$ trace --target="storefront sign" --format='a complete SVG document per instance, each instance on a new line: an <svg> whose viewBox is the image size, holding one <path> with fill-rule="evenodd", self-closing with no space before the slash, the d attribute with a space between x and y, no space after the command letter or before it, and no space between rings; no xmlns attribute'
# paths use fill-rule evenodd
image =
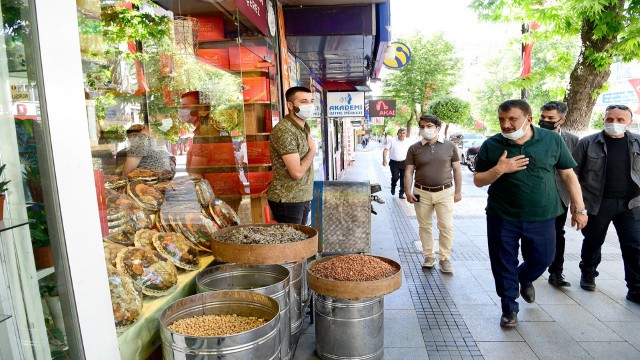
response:
<svg viewBox="0 0 640 360"><path fill-rule="evenodd" d="M371 119L371 125L384 125L384 117L374 117L372 118Z"/></svg>
<svg viewBox="0 0 640 360"><path fill-rule="evenodd" d="M327 92L328 117L364 117L364 92Z"/></svg>
<svg viewBox="0 0 640 360"><path fill-rule="evenodd" d="M239 11L244 15L266 36L270 36L267 23L267 0L235 0Z"/></svg>
<svg viewBox="0 0 640 360"><path fill-rule="evenodd" d="M390 69L400 69L407 65L411 59L412 55L411 51L408 46L402 43L398 42L393 42L389 44L385 53L384 65Z"/></svg>
<svg viewBox="0 0 640 360"><path fill-rule="evenodd" d="M396 100L370 100L369 102L370 116L373 117L396 117Z"/></svg>
<svg viewBox="0 0 640 360"><path fill-rule="evenodd" d="M11 91L12 101L29 101L30 97L29 92L24 91L20 91L18 86L16 85L11 85Z"/></svg>

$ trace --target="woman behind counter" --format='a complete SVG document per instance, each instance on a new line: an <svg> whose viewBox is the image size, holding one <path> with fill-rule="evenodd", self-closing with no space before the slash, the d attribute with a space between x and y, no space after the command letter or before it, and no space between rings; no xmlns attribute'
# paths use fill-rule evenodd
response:
<svg viewBox="0 0 640 360"><path fill-rule="evenodd" d="M137 168L142 168L156 170L172 170L170 155L162 146L158 145L156 139L151 136L151 132L148 124L143 125L139 124L134 124L127 130L130 146L127 152L127 156L123 168L122 175L125 176L130 172Z"/></svg>

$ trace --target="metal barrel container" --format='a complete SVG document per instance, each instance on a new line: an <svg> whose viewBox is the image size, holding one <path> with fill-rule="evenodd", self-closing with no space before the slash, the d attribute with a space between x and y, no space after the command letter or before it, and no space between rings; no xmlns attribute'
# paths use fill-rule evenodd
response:
<svg viewBox="0 0 640 360"><path fill-rule="evenodd" d="M246 290L270 296L278 302L280 310L281 359L286 360L290 358L291 339L290 306L290 293L289 289L290 275L288 270L280 265L255 265L233 264L224 264L203 269L196 277L197 293L222 290Z"/></svg>
<svg viewBox="0 0 640 360"><path fill-rule="evenodd" d="M290 271L290 310L291 332L292 338L301 329L304 316L303 298L304 289L306 286L303 276L305 269L306 259L299 262L281 264Z"/></svg>
<svg viewBox="0 0 640 360"><path fill-rule="evenodd" d="M314 293L315 328L316 336L316 352L321 359L356 359L363 360L382 359L384 355L384 297L369 298L354 301L332 297Z"/></svg>
<svg viewBox="0 0 640 360"><path fill-rule="evenodd" d="M171 360L175 359L182 360L225 359L241 360L250 359L280 359L279 322L280 321L279 308L277 301L266 295L248 291L231 290L209 292L193 295L174 302L162 311L159 318L162 343L163 358ZM229 315L234 314L241 316L253 316L267 320L266 324L246 332L226 336L214 337L199 337L175 333L169 329L170 325L180 319L206 315Z"/></svg>

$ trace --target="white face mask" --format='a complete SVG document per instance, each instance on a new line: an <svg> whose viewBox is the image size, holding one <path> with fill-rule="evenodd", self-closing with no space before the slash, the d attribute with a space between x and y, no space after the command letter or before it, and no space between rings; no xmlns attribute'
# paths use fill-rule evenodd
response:
<svg viewBox="0 0 640 360"><path fill-rule="evenodd" d="M430 140L437 136L437 131L436 133L435 129L426 129L426 128L420 130L420 136L421 136L426 140Z"/></svg>
<svg viewBox="0 0 640 360"><path fill-rule="evenodd" d="M189 109L178 109L178 115L184 122L191 123L195 121L197 117L192 115L191 114L191 110Z"/></svg>
<svg viewBox="0 0 640 360"><path fill-rule="evenodd" d="M315 110L315 108L314 104L307 104L299 106L298 105L299 111L297 112L294 111L296 116L303 120L307 120L311 118L312 117Z"/></svg>
<svg viewBox="0 0 640 360"><path fill-rule="evenodd" d="M509 133L501 132L502 136L510 140L515 141L519 140L521 138L526 134L528 127L528 121L525 120L525 121L521 127L521 128L511 133Z"/></svg>
<svg viewBox="0 0 640 360"><path fill-rule="evenodd" d="M605 123L604 127L604 131L609 135L614 136L619 136L624 134L626 130L627 125L623 124L615 123Z"/></svg>

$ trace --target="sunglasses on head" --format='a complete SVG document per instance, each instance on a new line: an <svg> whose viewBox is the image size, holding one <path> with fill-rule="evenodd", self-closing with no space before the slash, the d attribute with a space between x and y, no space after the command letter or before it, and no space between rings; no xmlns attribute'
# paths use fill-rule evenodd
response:
<svg viewBox="0 0 640 360"><path fill-rule="evenodd" d="M606 111L617 109L625 111L630 111L630 108L625 105L610 105L606 107Z"/></svg>

